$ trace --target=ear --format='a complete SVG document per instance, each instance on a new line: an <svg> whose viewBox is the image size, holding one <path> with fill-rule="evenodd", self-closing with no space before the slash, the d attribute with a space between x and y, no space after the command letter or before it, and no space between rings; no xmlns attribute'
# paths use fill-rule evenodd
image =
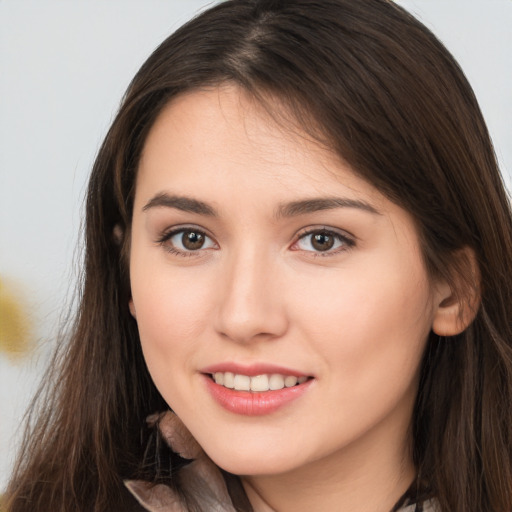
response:
<svg viewBox="0 0 512 512"><path fill-rule="evenodd" d="M454 257L454 263L452 267L452 275L450 280L453 285L453 289L447 281L442 280L435 284L435 309L432 329L438 336L454 336L461 333L469 326L476 316L480 303L480 274L474 251L467 246L457 252Z"/></svg>
<svg viewBox="0 0 512 512"><path fill-rule="evenodd" d="M129 309L132 316L136 319L136 312L135 307L133 301L133 299L130 299L129 302Z"/></svg>

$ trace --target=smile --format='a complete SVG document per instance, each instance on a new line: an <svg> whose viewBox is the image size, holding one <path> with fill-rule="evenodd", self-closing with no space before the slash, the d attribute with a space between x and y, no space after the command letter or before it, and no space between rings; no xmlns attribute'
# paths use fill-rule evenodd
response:
<svg viewBox="0 0 512 512"><path fill-rule="evenodd" d="M273 374L264 374L251 376L229 372L216 372L210 375L215 383L229 389L233 389L239 391L245 391L260 392L275 391L296 386L305 383L309 378L305 376L298 377L293 375Z"/></svg>
<svg viewBox="0 0 512 512"><path fill-rule="evenodd" d="M296 376L283 373L261 373L250 375L226 371L211 371L203 374L204 382L209 393L216 403L229 412L246 416L259 416L273 413L299 399L310 390L316 379L310 376Z"/></svg>

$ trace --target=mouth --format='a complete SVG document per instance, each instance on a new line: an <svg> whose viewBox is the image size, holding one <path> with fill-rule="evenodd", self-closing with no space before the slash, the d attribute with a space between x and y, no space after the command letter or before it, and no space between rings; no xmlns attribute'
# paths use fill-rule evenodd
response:
<svg viewBox="0 0 512 512"><path fill-rule="evenodd" d="M259 416L273 413L293 402L297 401L311 389L315 379L313 376L297 375L286 373L276 373L277 368L271 373L262 373L263 367L258 370L254 367L243 373L236 373L232 371L216 371L212 369L203 374L206 387L214 401L229 412L246 416Z"/></svg>
<svg viewBox="0 0 512 512"><path fill-rule="evenodd" d="M297 376L274 373L270 374L263 374L252 376L230 372L217 372L208 374L211 380L220 386L237 391L241 391L261 393L271 391L278 391L287 388L291 388L303 384L313 378L306 376Z"/></svg>

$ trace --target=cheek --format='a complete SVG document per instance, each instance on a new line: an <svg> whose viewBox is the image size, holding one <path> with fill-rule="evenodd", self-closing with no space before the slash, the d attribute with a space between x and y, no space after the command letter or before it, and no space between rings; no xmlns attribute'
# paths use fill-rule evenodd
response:
<svg viewBox="0 0 512 512"><path fill-rule="evenodd" d="M139 274L133 271L132 292L142 350L150 374L155 385L167 403L175 409L189 392L184 376L194 372L194 362L206 329L211 301L208 292L208 286L198 286L197 282L191 283L189 278L184 278L164 267L159 271Z"/></svg>
<svg viewBox="0 0 512 512"><path fill-rule="evenodd" d="M387 265L385 269L376 264L362 266L360 270L352 268L322 282L310 289L308 294L300 296L297 301L297 321L301 323L311 343L316 345L330 365L336 365L336 375L352 383L371 382L387 373L391 378L395 375L415 375L432 322L433 316L430 304L430 289L428 280L422 268L409 262L398 261L393 265Z"/></svg>
<svg viewBox="0 0 512 512"><path fill-rule="evenodd" d="M330 429L331 424L342 433L340 438L333 436L334 441L341 439L345 443L383 421L394 410L397 414L391 422L392 429L409 422L417 388L419 369L431 321L431 313L428 305L429 289L427 280L397 280L396 276L379 277L377 273L367 272L364 277L353 272L351 277L346 275L337 293L323 295L309 302L309 310L303 309L303 325L310 343L322 357L322 389L327 391L320 397L320 404L331 413L324 419L324 427Z"/></svg>
<svg viewBox="0 0 512 512"><path fill-rule="evenodd" d="M199 275L191 279L188 272L174 272L171 268L164 265L159 268L154 266L151 272L139 271L136 260L132 265L132 293L142 347L149 368L156 367L168 368L170 363L181 354L193 352L207 327L212 302L209 291L211 287Z"/></svg>

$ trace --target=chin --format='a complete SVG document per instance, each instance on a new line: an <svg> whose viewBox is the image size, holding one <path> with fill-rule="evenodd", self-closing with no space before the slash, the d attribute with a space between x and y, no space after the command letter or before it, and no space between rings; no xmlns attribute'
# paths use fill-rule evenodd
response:
<svg viewBox="0 0 512 512"><path fill-rule="evenodd" d="M208 454L215 464L230 473L237 475L247 475L255 476L283 474L293 470L305 464L305 460L297 460L297 449L286 451L278 450L274 447L262 448L255 448L254 450L238 449L232 445L222 450L215 450Z"/></svg>
<svg viewBox="0 0 512 512"><path fill-rule="evenodd" d="M260 455L257 457L245 457L239 458L225 457L220 460L214 460L215 463L224 470L235 475L244 476L252 476L275 475L285 473L293 469L293 467L289 464L280 464L267 454Z"/></svg>

